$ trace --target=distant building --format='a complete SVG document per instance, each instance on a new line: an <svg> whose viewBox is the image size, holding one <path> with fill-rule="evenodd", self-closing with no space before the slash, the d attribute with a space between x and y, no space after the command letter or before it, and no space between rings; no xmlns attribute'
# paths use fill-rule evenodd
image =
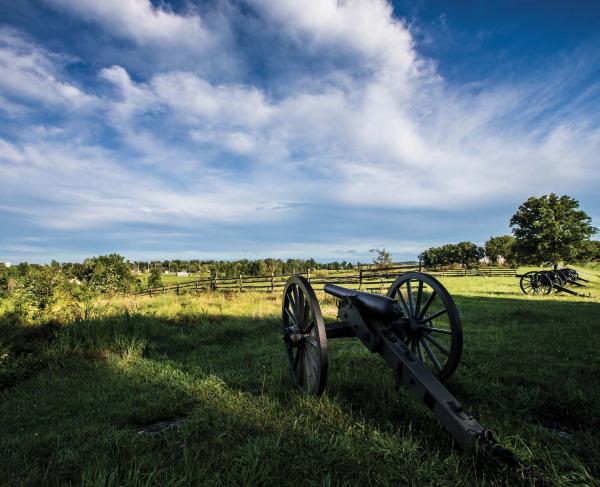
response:
<svg viewBox="0 0 600 487"><path fill-rule="evenodd" d="M190 273L186 271L179 271L176 273L177 277L185 277L190 275Z"/></svg>
<svg viewBox="0 0 600 487"><path fill-rule="evenodd" d="M4 265L5 267L10 268L12 264L9 262L5 262Z"/></svg>

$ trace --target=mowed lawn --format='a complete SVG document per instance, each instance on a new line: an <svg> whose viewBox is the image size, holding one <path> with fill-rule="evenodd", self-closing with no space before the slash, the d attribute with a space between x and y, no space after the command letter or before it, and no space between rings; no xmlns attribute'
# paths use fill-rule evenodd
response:
<svg viewBox="0 0 600 487"><path fill-rule="evenodd" d="M525 469L507 470L454 448L451 438L423 405L395 387L393 374L378 355L369 353L357 340L330 340L330 371L326 393L320 398L306 397L296 392L290 379L278 329L280 322L280 295L261 294L139 297L96 302L87 321L23 327L17 323L6 304L1 320L0 379L0 482L4 485L406 485L600 485L600 270L584 269L581 275L595 281L588 290L595 298L556 296L521 296L517 278L447 278L442 280L457 302L463 322L465 345L460 367L447 386L484 426L492 429L503 446L510 448L528 465ZM324 312L331 319L335 314L334 301L319 294ZM156 423L174 424L160 433Z"/></svg>

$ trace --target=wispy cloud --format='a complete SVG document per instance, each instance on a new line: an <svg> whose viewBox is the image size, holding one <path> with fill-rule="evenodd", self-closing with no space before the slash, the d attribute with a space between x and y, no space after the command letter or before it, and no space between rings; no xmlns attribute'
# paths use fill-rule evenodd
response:
<svg viewBox="0 0 600 487"><path fill-rule="evenodd" d="M589 78L596 55L587 50L577 51L537 78L489 80L461 87L445 82L432 61L417 54L414 39L404 21L394 17L391 6L382 0L288 2L279 0L222 3L204 16L198 9L180 12L142 0L95 2L90 1L46 0L49 5L104 30L111 37L128 40L146 54L154 49L180 57L182 49L225 58L234 69L224 71L208 62L198 66L197 57L175 69L158 64L143 77L136 70L137 63L108 64L91 74L95 82L86 84L69 68L70 54L39 46L25 34L6 28L0 29L0 113L29 130L5 131L0 141L1 204L39 226L63 231L108 229L111 225L167 225L194 230L227 226L242 235L249 224L269 222L286 233L291 221L325 218L323 208L344 208L351 212L363 211L360 222L347 222L340 231L354 236L382 210L468 211L478 207L517 201L533 192L574 191L598 186L597 156L600 144L597 104L600 86ZM334 248L369 248L379 244L377 235L370 240L361 236L355 244L341 242L313 247L323 252L345 253ZM317 245L312 234L282 245L282 253ZM406 250L385 235L379 241Z"/></svg>
<svg viewBox="0 0 600 487"><path fill-rule="evenodd" d="M17 32L9 28L0 27L0 89L2 104L6 110L15 114L19 112L19 103L35 102L54 106L58 106L62 109L73 109L93 104L98 100L94 96L86 93L75 84L66 79L62 69L68 61L68 57L51 52L28 41Z"/></svg>
<svg viewBox="0 0 600 487"><path fill-rule="evenodd" d="M168 43L174 45L189 45L201 50L207 44L212 42L212 33L206 29L201 18L196 14L178 15L169 10L164 4L158 7L153 6L149 0L104 0L100 2L93 0L44 0L50 5L78 16L88 22L98 24L111 34L125 38L141 44Z"/></svg>

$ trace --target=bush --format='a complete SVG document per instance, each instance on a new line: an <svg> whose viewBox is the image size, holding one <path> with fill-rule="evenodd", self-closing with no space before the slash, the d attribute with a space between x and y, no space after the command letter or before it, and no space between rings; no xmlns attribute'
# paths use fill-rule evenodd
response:
<svg viewBox="0 0 600 487"><path fill-rule="evenodd" d="M154 288L162 286L162 281L161 277L162 273L161 269L155 267L151 269L150 274L148 280L148 288Z"/></svg>
<svg viewBox="0 0 600 487"><path fill-rule="evenodd" d="M18 282L15 292L15 308L18 314L26 321L32 321L41 317L56 301L59 293L57 291L62 283L61 275L50 267L30 267L25 275Z"/></svg>
<svg viewBox="0 0 600 487"><path fill-rule="evenodd" d="M86 260L84 264L87 283L94 292L101 294L113 294L126 292L130 290L134 284L134 279L131 270L130 264L121 256L117 254L111 254L109 255L96 257Z"/></svg>

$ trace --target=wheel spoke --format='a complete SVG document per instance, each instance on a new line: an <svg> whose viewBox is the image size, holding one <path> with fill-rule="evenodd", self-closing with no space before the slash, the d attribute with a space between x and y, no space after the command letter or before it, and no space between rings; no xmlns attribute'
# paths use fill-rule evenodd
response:
<svg viewBox="0 0 600 487"><path fill-rule="evenodd" d="M294 316L286 306L285 310L290 320L292 321L293 325L298 326L298 325Z"/></svg>
<svg viewBox="0 0 600 487"><path fill-rule="evenodd" d="M401 287L400 286L397 290L397 291L401 305L403 308L407 317L411 316L409 307L408 306L406 302L402 293Z"/></svg>
<svg viewBox="0 0 600 487"><path fill-rule="evenodd" d="M415 307L414 298L412 292L412 288L410 279L406 281L407 292L408 302L411 312L412 316L416 315L415 314Z"/></svg>
<svg viewBox="0 0 600 487"><path fill-rule="evenodd" d="M420 322L429 322L447 312L446 308L442 308L444 309L438 311L427 317L420 320Z"/></svg>
<svg viewBox="0 0 600 487"><path fill-rule="evenodd" d="M310 320L302 331L305 332L305 333L310 331L314 325L314 324L315 323L314 318Z"/></svg>
<svg viewBox="0 0 600 487"><path fill-rule="evenodd" d="M448 356L450 355L450 352L445 348L438 342L428 334L422 334L423 338L424 338L430 342L443 353Z"/></svg>
<svg viewBox="0 0 600 487"><path fill-rule="evenodd" d="M427 354L436 368L441 371L442 368L434 353L429 346L425 341L421 341L421 343L424 347L427 353Z"/></svg>
<svg viewBox="0 0 600 487"><path fill-rule="evenodd" d="M419 283L417 293L417 298L415 306L415 316L419 316L418 315L420 311L421 302L423 291L423 281L419 281Z"/></svg>
<svg viewBox="0 0 600 487"><path fill-rule="evenodd" d="M417 347L419 359L424 363L425 362L420 341L417 341Z"/></svg>
<svg viewBox="0 0 600 487"><path fill-rule="evenodd" d="M420 319L425 315L436 296L436 291L434 290L433 289L432 293L427 299L424 305L417 318Z"/></svg>
<svg viewBox="0 0 600 487"><path fill-rule="evenodd" d="M314 337L310 336L308 336L304 338L307 343L316 348L320 348L319 347L317 340Z"/></svg>
<svg viewBox="0 0 600 487"><path fill-rule="evenodd" d="M291 309L292 314L293 313L294 317L296 317L297 313L297 309L295 299L294 291L295 287L291 286L288 295L288 299ZM295 321L297 325L297 318Z"/></svg>
<svg viewBox="0 0 600 487"><path fill-rule="evenodd" d="M298 286L298 315L299 325L302 329L303 323L304 312L305 306L305 299L304 295L300 290Z"/></svg>
<svg viewBox="0 0 600 487"><path fill-rule="evenodd" d="M303 347L299 347L298 349L298 353L296 363L297 361L296 367L297 365L298 382L299 386L304 384L304 370Z"/></svg>
<svg viewBox="0 0 600 487"><path fill-rule="evenodd" d="M308 323L310 318L311 312L311 308L309 305L308 301L305 299L304 305L303 322L304 323Z"/></svg>
<svg viewBox="0 0 600 487"><path fill-rule="evenodd" d="M298 286L297 285L293 287L294 301L294 313L297 318L298 324L301 325L300 320L301 316L300 311L300 291Z"/></svg>
<svg viewBox="0 0 600 487"><path fill-rule="evenodd" d="M316 373L317 369L317 366L312 355L308 349L305 351L305 355L308 356L309 359Z"/></svg>
<svg viewBox="0 0 600 487"><path fill-rule="evenodd" d="M421 325L420 324L417 328L421 330L438 333L450 335L452 335L452 331L438 328Z"/></svg>
<svg viewBox="0 0 600 487"><path fill-rule="evenodd" d="M301 354L300 348L297 348L297 352L295 358L294 356L293 368L295 372L298 367L298 365L300 358L300 352Z"/></svg>

